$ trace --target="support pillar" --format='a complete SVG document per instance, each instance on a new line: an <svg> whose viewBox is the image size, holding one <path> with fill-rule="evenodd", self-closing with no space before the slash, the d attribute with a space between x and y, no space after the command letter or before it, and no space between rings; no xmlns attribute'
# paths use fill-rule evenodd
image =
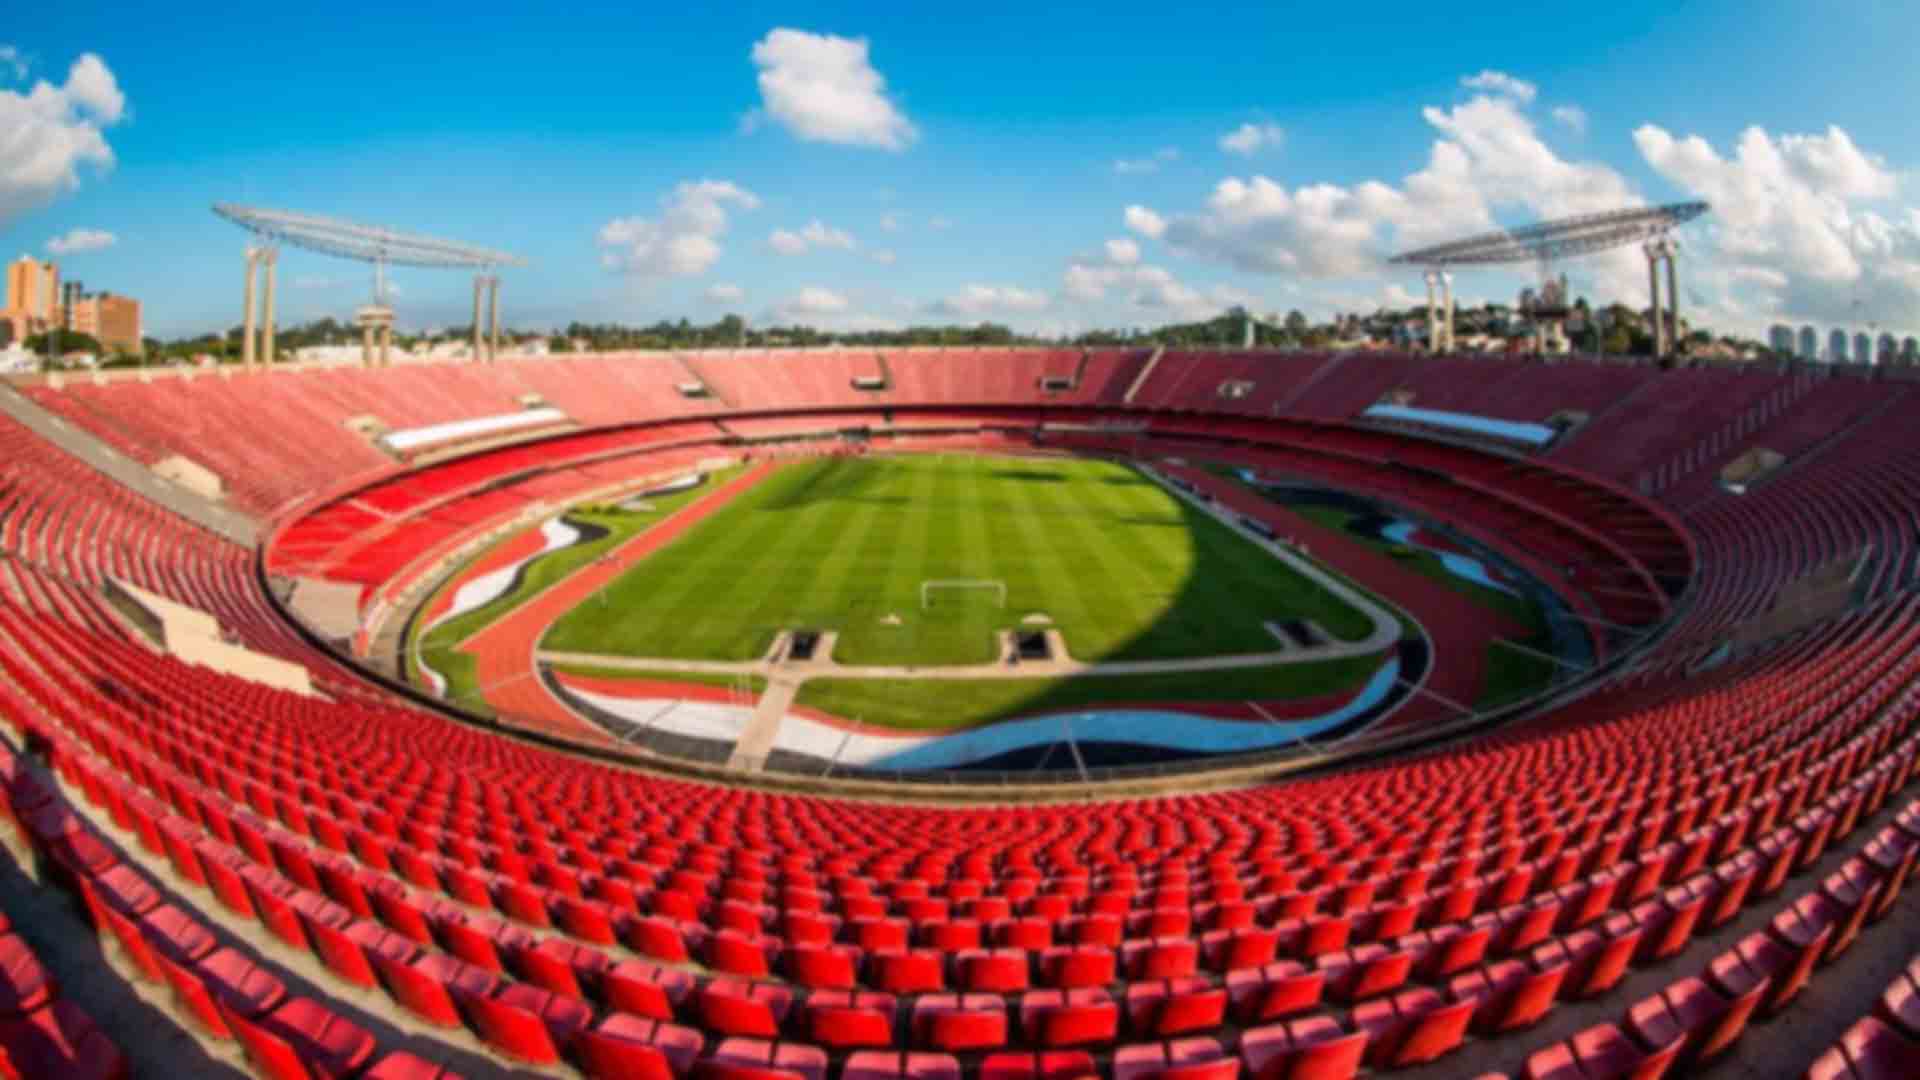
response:
<svg viewBox="0 0 1920 1080"><path fill-rule="evenodd" d="M484 360L483 345L482 316L483 296L486 290L487 275L481 274L475 276L473 289L472 330L472 342L471 359L476 362Z"/></svg>
<svg viewBox="0 0 1920 1080"><path fill-rule="evenodd" d="M1443 349L1449 353L1455 351L1455 307L1452 289L1453 275L1449 272L1443 271L1440 276L1442 285L1443 301L1442 329Z"/></svg>
<svg viewBox="0 0 1920 1080"><path fill-rule="evenodd" d="M490 277L489 317L490 329L490 342L488 352L489 362L497 361L500 335L499 296L500 278L496 275Z"/></svg>
<svg viewBox="0 0 1920 1080"><path fill-rule="evenodd" d="M379 345L379 366L383 368L391 366L391 357L392 327L390 323L379 327L380 340Z"/></svg>
<svg viewBox="0 0 1920 1080"><path fill-rule="evenodd" d="M1671 330L1668 336L1673 351L1677 354L1680 350L1682 334L1677 286L1677 245L1670 240L1666 240L1663 244L1667 276L1667 304Z"/></svg>
<svg viewBox="0 0 1920 1080"><path fill-rule="evenodd" d="M1439 281L1439 273L1430 270L1424 275L1427 289L1427 324L1429 353L1436 354L1441 351L1440 311L1438 307L1437 288Z"/></svg>
<svg viewBox="0 0 1920 1080"><path fill-rule="evenodd" d="M363 323L362 327L363 333L363 368L370 368L374 366L374 326L370 323Z"/></svg>
<svg viewBox="0 0 1920 1080"><path fill-rule="evenodd" d="M263 366L271 366L276 360L275 339L275 309L277 249L270 247L262 252L265 271L264 298L262 318L262 335L261 362Z"/></svg>
<svg viewBox="0 0 1920 1080"><path fill-rule="evenodd" d="M1644 249L1649 268L1650 309L1655 358L1664 358L1667 354L1666 325L1662 316L1660 298L1660 249L1657 243L1648 243Z"/></svg>
<svg viewBox="0 0 1920 1080"><path fill-rule="evenodd" d="M246 267L242 346L242 366L250 370L255 364L255 321L256 311L255 292L256 268L260 250L249 246L245 252Z"/></svg>

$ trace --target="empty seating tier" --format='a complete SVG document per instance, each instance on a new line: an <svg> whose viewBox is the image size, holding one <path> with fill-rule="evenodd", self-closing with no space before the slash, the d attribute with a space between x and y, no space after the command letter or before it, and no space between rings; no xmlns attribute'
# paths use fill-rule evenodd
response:
<svg viewBox="0 0 1920 1080"><path fill-rule="evenodd" d="M1682 1075L1754 1045L1777 1046L1808 1001L1860 995L1844 1023L1778 1071L1824 1077L1914 1075L1920 972L1860 988L1861 961L1910 925L1920 842L1920 556L1909 394L1780 375L1483 360L1187 353L1020 349L598 357L410 369L168 377L31 388L32 398L143 462L183 453L214 470L277 537L269 552L241 549L114 484L9 420L0 432L0 803L12 889L60 896L119 982L152 1007L153 1030L119 1030L63 976L93 962L0 920L0 1076L128 1076L166 1038L190 1040L220 1064L270 1077L559 1075L750 1080L1337 1077L1396 1073L1554 1078ZM1193 457L1318 480L1440 512L1554 573L1593 624L1623 627L1626 664L1549 709L1420 750L1233 789L1066 803L959 805L786 792L663 775L466 725L385 692L281 622L260 569L324 575L378 589L429 551L543 499L563 500L658 464L812 437L816 414L926 445L1047 447ZM117 578L214 614L234 640L312 668L320 695L296 696L153 651L101 592ZM405 471L347 421L415 427L510 411L536 396L586 428ZM1415 438L1350 422L1394 392L1425 406L1529 421L1575 409L1589 420L1539 460ZM1850 604L1789 633L1733 649L1726 638L1813 567L1859 558ZM1742 495L1698 478L1758 444L1788 460ZM1643 498L1640 475L1682 477Z"/></svg>

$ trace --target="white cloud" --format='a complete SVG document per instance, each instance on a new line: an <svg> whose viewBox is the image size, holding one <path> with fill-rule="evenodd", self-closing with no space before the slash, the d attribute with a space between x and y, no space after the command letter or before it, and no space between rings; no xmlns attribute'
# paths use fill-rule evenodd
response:
<svg viewBox="0 0 1920 1080"><path fill-rule="evenodd" d="M1863 318L1891 326L1920 327L1920 210L1900 204L1900 180L1881 158L1860 148L1846 131L1834 125L1821 134L1773 134L1757 126L1747 128L1726 155L1699 136L1678 137L1655 125L1645 125L1634 131L1635 144L1650 167L1692 196L1710 201L1713 210L1682 261L1692 263L1691 284L1708 297L1708 308L1826 323L1849 323Z"/></svg>
<svg viewBox="0 0 1920 1080"><path fill-rule="evenodd" d="M719 240L728 228L730 207L749 211L759 206L759 198L728 180L684 181L661 200L664 209L658 219L631 217L611 220L598 231L597 243L602 250L601 261L606 268L642 277L693 276L707 271L721 255Z"/></svg>
<svg viewBox="0 0 1920 1080"><path fill-rule="evenodd" d="M851 303L845 295L823 287L815 286L806 286L780 304L776 310L788 318L839 314L850 309Z"/></svg>
<svg viewBox="0 0 1920 1080"><path fill-rule="evenodd" d="M70 69L65 91L78 106L96 115L107 125L117 124L122 118L125 110L125 98L113 74L98 55L88 53L81 56Z"/></svg>
<svg viewBox="0 0 1920 1080"><path fill-rule="evenodd" d="M726 304L738 303L744 300L745 296L744 290L736 284L723 282L710 285L703 293L703 298L709 302Z"/></svg>
<svg viewBox="0 0 1920 1080"><path fill-rule="evenodd" d="M1219 148L1224 151L1245 156L1250 156L1263 151L1276 149L1284 142L1284 132L1279 126L1269 122L1256 123L1247 122L1218 139Z"/></svg>
<svg viewBox="0 0 1920 1080"><path fill-rule="evenodd" d="M1143 206L1130 204L1124 211L1124 224L1130 230L1151 239L1159 239L1166 232L1166 221L1158 214Z"/></svg>
<svg viewBox="0 0 1920 1080"><path fill-rule="evenodd" d="M1248 294L1228 286L1217 286L1204 293L1183 283L1163 267L1141 264L1138 245L1129 238L1108 239L1097 251L1073 256L1062 276L1062 292L1067 298L1082 303L1097 303L1107 300L1110 292L1139 313L1164 321L1188 321L1211 317L1232 304L1249 302Z"/></svg>
<svg viewBox="0 0 1920 1080"><path fill-rule="evenodd" d="M1530 104L1537 96L1537 86L1533 83L1500 71L1488 69L1476 75L1461 78L1461 85L1467 88L1510 97L1522 104Z"/></svg>
<svg viewBox="0 0 1920 1080"><path fill-rule="evenodd" d="M1584 135L1588 127L1588 116L1581 107L1570 105L1561 105L1550 110L1552 118L1578 135Z"/></svg>
<svg viewBox="0 0 1920 1080"><path fill-rule="evenodd" d="M1113 170L1120 175L1142 174L1155 172L1165 164L1178 159L1179 153L1178 148L1164 147L1147 156L1117 159L1113 163Z"/></svg>
<svg viewBox="0 0 1920 1080"><path fill-rule="evenodd" d="M68 255L100 251L113 246L117 241L115 234L104 230L81 228L75 228L48 241L46 248L50 253L57 255Z"/></svg>
<svg viewBox="0 0 1920 1080"><path fill-rule="evenodd" d="M882 215L879 221L880 229L889 232L897 232L903 227L904 219L900 213L891 211Z"/></svg>
<svg viewBox="0 0 1920 1080"><path fill-rule="evenodd" d="M928 219L928 227L936 231L944 231L953 227L954 223L952 219L942 216L935 216Z"/></svg>
<svg viewBox="0 0 1920 1080"><path fill-rule="evenodd" d="M764 114L802 140L901 151L918 139L917 130L887 95L884 77L870 64L868 40L778 28L754 45L750 56L757 69Z"/></svg>
<svg viewBox="0 0 1920 1080"><path fill-rule="evenodd" d="M1566 161L1549 148L1512 96L1479 95L1451 109L1428 107L1421 115L1438 134L1425 167L1405 177L1397 187L1373 179L1351 186L1312 182L1291 190L1267 176L1230 177L1218 183L1200 210L1168 216L1128 209L1127 225L1145 236L1157 232L1174 251L1222 263L1243 271L1320 278L1354 277L1379 272L1389 251L1437 242L1494 226L1496 208L1546 218L1639 203L1625 179L1603 165ZM1636 275L1631 259L1598 258L1592 265L1623 290L1644 277L1644 266Z"/></svg>
<svg viewBox="0 0 1920 1080"><path fill-rule="evenodd" d="M818 219L814 219L797 231L776 228L769 236L768 245L775 253L788 256L797 256L812 250L830 249L849 250L855 248L855 240L849 233L826 225Z"/></svg>
<svg viewBox="0 0 1920 1080"><path fill-rule="evenodd" d="M968 317L979 317L994 313L1032 313L1046 309L1051 301L1046 293L1007 285L969 284L957 293L933 304L933 310L941 314Z"/></svg>
<svg viewBox="0 0 1920 1080"><path fill-rule="evenodd" d="M868 252L868 257L876 263L887 266L893 265L897 260L897 253L891 249L876 249Z"/></svg>
<svg viewBox="0 0 1920 1080"><path fill-rule="evenodd" d="M112 168L115 159L102 131L122 121L127 105L112 73L98 56L88 53L74 62L63 85L56 86L42 79L25 92L0 90L0 226L19 213L44 205L78 187L83 167L103 172ZM7 61L18 71L25 72L16 53Z"/></svg>

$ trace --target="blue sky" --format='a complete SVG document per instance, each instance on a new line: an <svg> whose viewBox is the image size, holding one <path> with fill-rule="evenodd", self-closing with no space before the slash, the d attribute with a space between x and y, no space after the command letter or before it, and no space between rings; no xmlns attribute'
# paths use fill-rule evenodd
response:
<svg viewBox="0 0 1920 1080"><path fill-rule="evenodd" d="M143 20L118 4L44 4L0 27L0 148L0 251L59 255L67 275L144 301L149 332L169 336L237 323L243 235L207 211L220 200L333 214L511 249L533 263L508 273L502 299L512 325L721 315L850 327L990 319L1048 331L1198 318L1228 303L1319 314L1409 302L1419 279L1379 266L1394 249L1482 227L1623 203L1712 198L1717 214L1685 233L1684 295L1716 325L1755 333L1776 318L1920 329L1920 142L1904 104L1920 99L1911 3L1620 3L1530 7L1413 4L1224 6L1002 5L938 11L921 5L583 6L565 15L458 5L213 6ZM364 268L293 252L281 256L282 322L350 311L368 288ZM463 321L471 287L459 274L401 270L397 306L407 326ZM1629 253L1560 267L1594 296L1644 303L1644 265ZM1460 298L1511 300L1522 274L1463 275Z"/></svg>

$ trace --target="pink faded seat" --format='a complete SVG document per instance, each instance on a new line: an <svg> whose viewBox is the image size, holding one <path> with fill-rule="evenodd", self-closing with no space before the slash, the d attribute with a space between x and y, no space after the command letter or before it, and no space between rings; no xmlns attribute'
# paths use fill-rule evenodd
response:
<svg viewBox="0 0 1920 1080"><path fill-rule="evenodd" d="M721 1034L769 1039L776 1038L793 1001L793 992L784 986L768 983L749 983L743 979L714 979L695 993L695 1006L702 1026Z"/></svg>
<svg viewBox="0 0 1920 1080"><path fill-rule="evenodd" d="M222 947L195 963L194 970L224 1006L247 1018L258 1017L278 1007L286 995L285 987L275 975L252 960L250 956L233 947Z"/></svg>
<svg viewBox="0 0 1920 1080"><path fill-rule="evenodd" d="M574 1038L572 1054L587 1076L607 1080L666 1080L685 1075L692 1069L702 1047L701 1035L692 1029L617 1011L595 1027L579 1032Z"/></svg>
<svg viewBox="0 0 1920 1080"><path fill-rule="evenodd" d="M238 1014L223 997L218 999L224 1021L237 1035L255 1069L276 1080L303 1080L311 1076L348 1076L357 1072L370 1060L376 1044L372 1035L309 998L291 999L268 1013L251 1020Z"/></svg>
<svg viewBox="0 0 1920 1080"><path fill-rule="evenodd" d="M14 932L0 933L0 1015L13 1016L31 1012L42 1007L57 994L58 990L54 979L24 939Z"/></svg>
<svg viewBox="0 0 1920 1080"><path fill-rule="evenodd" d="M1809 1080L1905 1080L1920 1075L1920 1043L1909 1041L1896 1030L1874 1017L1868 1016L1860 1019L1843 1033L1838 1043L1817 1058L1807 1073Z"/></svg>
<svg viewBox="0 0 1920 1080"><path fill-rule="evenodd" d="M855 1052L849 1056L840 1074L842 1080L960 1080L961 1068L958 1060L950 1055L937 1053L866 1050Z"/></svg>
<svg viewBox="0 0 1920 1080"><path fill-rule="evenodd" d="M1359 1071L1366 1049L1367 1037L1365 1032L1348 1033L1331 1017L1315 1016L1249 1029L1241 1037L1240 1054L1248 1080L1291 1080L1309 1078L1313 1080L1345 1080Z"/></svg>
<svg viewBox="0 0 1920 1080"><path fill-rule="evenodd" d="M1326 973L1319 970L1308 970L1296 961L1278 961L1258 969L1238 969L1228 973L1226 984L1235 1015L1243 1022L1250 1024L1279 1019L1312 1009L1321 1003Z"/></svg>
<svg viewBox="0 0 1920 1080"><path fill-rule="evenodd" d="M1023 950L1007 948L987 950L964 950L955 957L961 989L972 991L1009 993L1027 990L1029 983L1029 954Z"/></svg>
<svg viewBox="0 0 1920 1080"><path fill-rule="evenodd" d="M693 992L695 980L691 973L662 967L647 961L622 960L602 974L600 982L601 999L609 1008L659 1020L673 1020L680 1005Z"/></svg>
<svg viewBox="0 0 1920 1080"><path fill-rule="evenodd" d="M1582 1031L1565 1041L1530 1055L1523 1075L1526 1080L1638 1080L1663 1076L1670 1070L1682 1047L1680 1039L1650 1051L1644 1049L1615 1025L1606 1023Z"/></svg>
<svg viewBox="0 0 1920 1080"><path fill-rule="evenodd" d="M1111 1042L1118 1030L1119 1010L1106 990L1098 988L1081 988L1072 990L1031 990L1020 999L1020 1025L1027 1041L1039 1046L1060 1047Z"/></svg>
<svg viewBox="0 0 1920 1080"><path fill-rule="evenodd" d="M829 1048L886 1047L893 1043L892 1025L898 1002L893 995L871 991L820 990L808 995L804 1005L806 1035L812 1041Z"/></svg>
<svg viewBox="0 0 1920 1080"><path fill-rule="evenodd" d="M492 995L500 982L491 972L444 953L433 953L410 962L376 954L372 961L389 995L405 1009L428 1023L447 1028L460 1027L462 1019L453 995L456 990L477 995Z"/></svg>
<svg viewBox="0 0 1920 1080"><path fill-rule="evenodd" d="M1122 1046L1115 1051L1112 1070L1113 1080L1235 1080L1241 1069L1241 1060L1224 1054L1218 1042L1211 1038L1191 1037L1168 1042Z"/></svg>
<svg viewBox="0 0 1920 1080"><path fill-rule="evenodd" d="M1708 1062L1726 1050L1739 1037L1764 994L1765 985L1754 986L1744 994L1730 998L1719 995L1701 979L1690 976L1631 1006L1627 1024L1643 1045L1664 1047L1678 1040L1683 1044L1676 1062L1684 1066Z"/></svg>
<svg viewBox="0 0 1920 1080"><path fill-rule="evenodd" d="M0 1071L10 1069L21 1078L56 1077L62 1080L124 1080L129 1074L128 1063L118 1048L78 1005L61 998L49 1006L21 1016L0 1018L0 1052L5 1052Z"/></svg>
<svg viewBox="0 0 1920 1080"><path fill-rule="evenodd" d="M1124 999L1130 1030L1140 1035L1166 1037L1211 1030L1224 1022L1228 1001L1226 988L1213 986L1205 978L1184 978L1132 983L1127 987Z"/></svg>
<svg viewBox="0 0 1920 1080"><path fill-rule="evenodd" d="M704 1080L826 1080L828 1060L825 1050L810 1045L743 1038L730 1038L722 1041L709 1056L696 1062L693 1075Z"/></svg>
<svg viewBox="0 0 1920 1080"><path fill-rule="evenodd" d="M1004 1046L1007 1042L1008 1022L1004 999L994 994L946 994L923 995L915 999L912 1016L914 1042L949 1051L990 1050Z"/></svg>
<svg viewBox="0 0 1920 1080"><path fill-rule="evenodd" d="M1083 1051L1046 1051L990 1054L983 1058L979 1070L979 1080L1079 1080L1096 1074L1094 1061L1091 1055Z"/></svg>
<svg viewBox="0 0 1920 1080"><path fill-rule="evenodd" d="M462 1080L461 1075L441 1065L405 1051L396 1051L383 1057L368 1070L361 1074L360 1080Z"/></svg>
<svg viewBox="0 0 1920 1080"><path fill-rule="evenodd" d="M1501 961L1478 971L1456 976L1449 984L1449 994L1454 1001L1476 1001L1473 1026L1476 1033L1491 1034L1518 1029L1535 1023L1552 1008L1560 985L1569 968L1563 961L1540 971L1521 961Z"/></svg>
<svg viewBox="0 0 1920 1080"><path fill-rule="evenodd" d="M1353 1010L1354 1025L1367 1034L1367 1061L1380 1068L1398 1068L1432 1061L1460 1046L1475 1009L1474 1001L1447 1002L1440 994L1428 988L1416 988L1362 1003Z"/></svg>

